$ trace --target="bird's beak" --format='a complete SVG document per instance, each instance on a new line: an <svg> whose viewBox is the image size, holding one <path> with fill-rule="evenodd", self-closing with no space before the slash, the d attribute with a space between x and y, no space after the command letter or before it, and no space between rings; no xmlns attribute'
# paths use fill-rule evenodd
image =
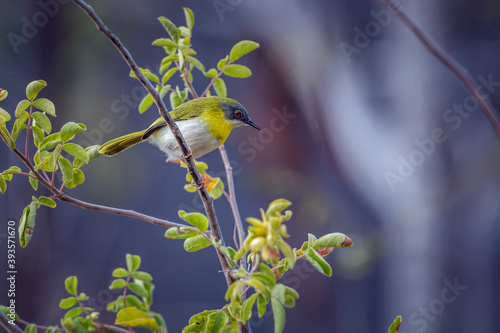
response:
<svg viewBox="0 0 500 333"><path fill-rule="evenodd" d="M253 122L252 120L248 119L245 123L260 131L261 129L258 125Z"/></svg>

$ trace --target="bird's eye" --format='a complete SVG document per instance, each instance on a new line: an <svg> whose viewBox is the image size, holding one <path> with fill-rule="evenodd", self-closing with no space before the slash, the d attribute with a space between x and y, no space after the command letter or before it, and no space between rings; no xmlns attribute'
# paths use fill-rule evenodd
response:
<svg viewBox="0 0 500 333"><path fill-rule="evenodd" d="M241 118L243 114L242 111L238 110L234 112L234 114L236 118Z"/></svg>

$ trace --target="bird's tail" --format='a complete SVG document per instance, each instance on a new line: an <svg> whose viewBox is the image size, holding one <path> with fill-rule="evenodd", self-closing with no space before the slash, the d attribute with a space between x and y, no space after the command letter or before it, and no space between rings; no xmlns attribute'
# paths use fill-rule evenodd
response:
<svg viewBox="0 0 500 333"><path fill-rule="evenodd" d="M125 135L111 140L103 144L99 148L99 153L109 156L113 156L130 147L143 141L142 137L145 132L145 130L136 132Z"/></svg>

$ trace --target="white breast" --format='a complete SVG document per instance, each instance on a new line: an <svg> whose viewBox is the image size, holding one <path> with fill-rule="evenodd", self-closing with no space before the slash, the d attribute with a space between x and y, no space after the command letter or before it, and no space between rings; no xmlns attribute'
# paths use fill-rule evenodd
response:
<svg viewBox="0 0 500 333"><path fill-rule="evenodd" d="M197 119L189 119L176 122L187 144L193 150L193 158L198 158L207 153L217 149L220 145L218 141L212 137L201 120ZM152 134L147 140L152 143L167 154L168 159L177 160L182 159L181 152L176 140L169 127L168 126L164 126Z"/></svg>

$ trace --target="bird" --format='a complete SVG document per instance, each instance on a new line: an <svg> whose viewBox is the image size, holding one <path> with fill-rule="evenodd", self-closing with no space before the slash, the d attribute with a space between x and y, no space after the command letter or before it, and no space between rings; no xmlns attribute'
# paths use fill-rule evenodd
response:
<svg viewBox="0 0 500 333"><path fill-rule="evenodd" d="M242 126L248 125L260 131L260 127L249 118L247 110L237 101L233 99L215 96L201 97L190 100L182 104L169 113L177 125L190 149L190 154L196 159L220 147L227 139L232 129ZM177 141L163 117L158 117L147 129L128 134L111 140L99 146L99 153L108 156L116 155L126 149L144 141L148 141L156 146L167 155L166 162L181 162L184 158Z"/></svg>

